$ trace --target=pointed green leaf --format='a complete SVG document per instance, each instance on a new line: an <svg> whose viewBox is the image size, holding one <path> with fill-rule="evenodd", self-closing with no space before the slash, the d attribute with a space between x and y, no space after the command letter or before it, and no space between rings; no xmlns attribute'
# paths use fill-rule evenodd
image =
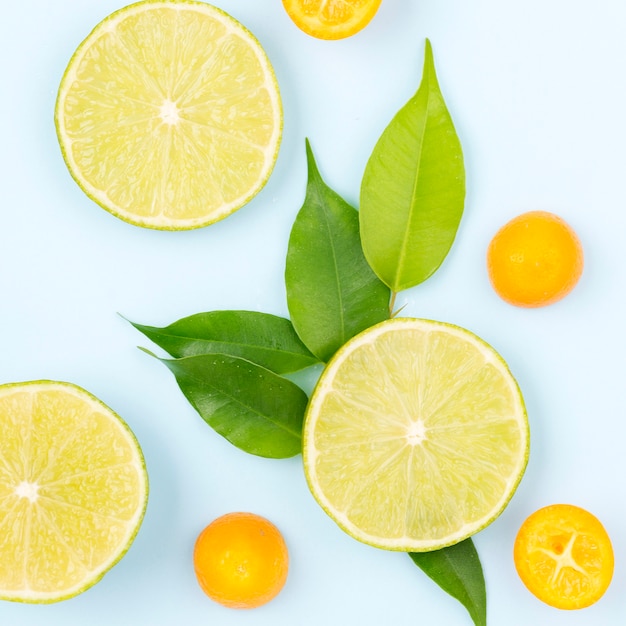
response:
<svg viewBox="0 0 626 626"><path fill-rule="evenodd" d="M289 320L273 315L249 311L230 311L226 310L195 314L181 319L168 326L161 328L131 323L134 327L175 358L204 354L217 353L239 356L280 374L298 371L320 362L302 343Z"/></svg>
<svg viewBox="0 0 626 626"><path fill-rule="evenodd" d="M461 145L438 84L430 42L427 41L422 82L416 93L392 120L378 141L367 163L362 182L360 198L360 227L365 256L376 273L395 293L423 282L437 270L448 253L456 235L463 211L465 192L465 175Z"/></svg>
<svg viewBox="0 0 626 626"><path fill-rule="evenodd" d="M486 626L486 609L487 605L485 583L482 567L472 539L469 538L459 543L436 551L419 553L408 553L412 560L436 583L444 590L464 605L476 626Z"/></svg>
<svg viewBox="0 0 626 626"><path fill-rule="evenodd" d="M288 306L292 322L300 338L319 359L326 361L351 337L368 327L389 317L390 291L374 274L366 261L361 248L357 211L324 183L317 168L310 146L307 140L308 180L305 201L294 222L289 241L285 275Z"/></svg>
<svg viewBox="0 0 626 626"><path fill-rule="evenodd" d="M183 394L206 422L217 432L238 448L255 455L274 458L284 458L293 456L301 452L301 433L304 414L308 399L306 394L294 383L260 366L241 358L222 354L209 354L170 360L160 359L174 375Z"/></svg>

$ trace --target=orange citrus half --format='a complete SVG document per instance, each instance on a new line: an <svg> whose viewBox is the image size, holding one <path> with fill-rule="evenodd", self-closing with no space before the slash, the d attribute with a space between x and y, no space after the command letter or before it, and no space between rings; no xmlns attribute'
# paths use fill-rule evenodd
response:
<svg viewBox="0 0 626 626"><path fill-rule="evenodd" d="M224 515L216 519L201 532L196 542L193 557L195 572L202 590L213 600L229 608L254 608L267 603L279 593L285 584L288 571L288 551L282 535L275 525L263 517L250 513L235 512Z"/></svg>
<svg viewBox="0 0 626 626"><path fill-rule="evenodd" d="M293 22L304 32L319 39L334 40L348 37L363 29L371 20L381 4L381 0L283 0L284 7Z"/></svg>
<svg viewBox="0 0 626 626"><path fill-rule="evenodd" d="M561 217L547 211L531 211L518 216L503 226L491 240L487 253L487 265L489 277L493 288L500 297L511 304L522 307L538 307L551 304L561 299L575 287L583 271L583 248L575 232Z"/></svg>
<svg viewBox="0 0 626 626"><path fill-rule="evenodd" d="M610 538L599 520L584 509L569 504L556 504L540 509L527 518L519 530L514 546L514 561L519 576L528 589L538 598L550 606L562 609L578 609L587 607L599 600L611 582L614 566L614 556Z"/></svg>

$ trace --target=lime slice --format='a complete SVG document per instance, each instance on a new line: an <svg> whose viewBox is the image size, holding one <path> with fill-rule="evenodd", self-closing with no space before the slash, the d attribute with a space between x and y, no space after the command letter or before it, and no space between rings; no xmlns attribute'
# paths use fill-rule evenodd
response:
<svg viewBox="0 0 626 626"><path fill-rule="evenodd" d="M69 171L86 194L111 213L138 226L170 230L189 229L204 226L228 216L255 196L267 181L276 161L282 132L282 107L277 82L268 58L255 37L238 22L219 9L198 1L162 1L136 3L117 11L98 24L73 55L60 84L55 115L58 138Z"/></svg>
<svg viewBox="0 0 626 626"><path fill-rule="evenodd" d="M380 323L353 338L330 360L312 395L305 420L303 453L306 475L312 493L331 518L350 535L363 542L381 548L414 552L438 549L467 538L493 521L503 510L520 481L527 462L529 447L529 429L523 399L517 384L502 358L488 345L468 331L452 325L427 320L398 318Z"/></svg>
<svg viewBox="0 0 626 626"><path fill-rule="evenodd" d="M68 383L37 381L0 386L0 555L0 599L38 603L54 602L74 596L96 583L125 553L136 535L145 511L148 486L144 460L138 443L126 424L112 411L83 389Z"/></svg>

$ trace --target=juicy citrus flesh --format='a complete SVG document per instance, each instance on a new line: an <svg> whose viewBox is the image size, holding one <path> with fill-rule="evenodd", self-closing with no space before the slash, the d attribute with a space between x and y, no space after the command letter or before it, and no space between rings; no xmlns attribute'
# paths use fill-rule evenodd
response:
<svg viewBox="0 0 626 626"><path fill-rule="evenodd" d="M101 206L126 221L145 227L170 230L198 228L222 219L248 202L265 185L276 160L282 132L282 106L275 76L267 56L253 35L229 15L208 4L190 1L147 1L130 5L110 15L97 26L74 53L60 85L55 116L58 136L67 167L82 189Z"/></svg>
<svg viewBox="0 0 626 626"><path fill-rule="evenodd" d="M282 590L287 578L289 561L287 547L282 535L276 526L265 518L252 513L236 512L221 516L208 525L199 535L195 545L193 557L195 573L202 590L213 600L229 608L256 608L272 600Z"/></svg>
<svg viewBox="0 0 626 626"><path fill-rule="evenodd" d="M371 21L381 4L381 0L283 0L284 7L293 22L306 33L316 38L329 40L346 38L353 35L364 28Z"/></svg>
<svg viewBox="0 0 626 626"><path fill-rule="evenodd" d="M503 226L492 239L488 248L487 259L489 278L496 293L507 302L520 307L541 307L557 302L570 293L580 279L583 270L584 260L582 245L574 230L560 216L544 211L532 211L518 216Z"/></svg>
<svg viewBox="0 0 626 626"><path fill-rule="evenodd" d="M579 609L587 607L598 601L610 584L614 568L614 555L610 539L600 520L584 509L570 504L555 504L540 509L527 518L520 528L514 544L514 561L518 574L525 585L537 598L551 606L562 609Z"/></svg>
<svg viewBox="0 0 626 626"><path fill-rule="evenodd" d="M322 507L348 534L365 543L390 550L429 551L459 542L486 526L501 513L518 485L527 463L529 440L527 417L520 389L501 357L487 344L465 329L429 320L395 318L368 329L348 342L329 362L312 395L304 426L303 455L306 475L311 491Z"/></svg>
<svg viewBox="0 0 626 626"><path fill-rule="evenodd" d="M0 574L0 599L38 603L55 602L75 595L96 583L125 553L135 536L143 517L147 499L147 479L144 462L138 443L126 424L107 407L86 391L68 383L37 381L0 386Z"/></svg>

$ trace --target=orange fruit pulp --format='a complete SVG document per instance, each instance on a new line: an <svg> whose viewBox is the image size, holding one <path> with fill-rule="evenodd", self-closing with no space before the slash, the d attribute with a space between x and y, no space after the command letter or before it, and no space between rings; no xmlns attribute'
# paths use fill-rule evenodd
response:
<svg viewBox="0 0 626 626"><path fill-rule="evenodd" d="M610 584L614 568L614 556L610 538L599 520L584 509L569 504L556 504L540 509L527 518L520 528L514 544L514 561L518 574L525 585L535 596L550 606L562 609L578 609L587 607L599 600Z"/></svg>
<svg viewBox="0 0 626 626"><path fill-rule="evenodd" d="M284 8L294 23L304 32L319 39L334 40L348 37L363 29L371 20L381 4L381 0L283 0Z"/></svg>
<svg viewBox="0 0 626 626"><path fill-rule="evenodd" d="M196 576L202 590L213 600L229 608L255 608L267 603L280 592L286 581L288 570L288 551L282 535L275 525L265 518L251 513L235 512L218 517L200 533L195 544L193 559Z"/></svg>
<svg viewBox="0 0 626 626"><path fill-rule="evenodd" d="M487 265L489 277L493 288L500 297L511 304L522 307L538 307L551 304L561 299L573 289L582 274L584 261L582 245L573 229L561 217L545 211L533 211L519 215L501 228L490 242L487 253Z"/></svg>

